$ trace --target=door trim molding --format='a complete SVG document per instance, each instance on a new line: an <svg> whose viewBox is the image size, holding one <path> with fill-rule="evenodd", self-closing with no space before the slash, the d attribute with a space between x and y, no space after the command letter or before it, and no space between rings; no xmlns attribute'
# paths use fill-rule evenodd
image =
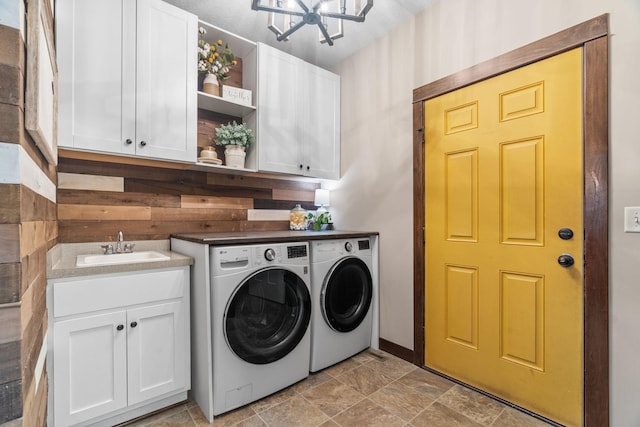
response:
<svg viewBox="0 0 640 427"><path fill-rule="evenodd" d="M413 364L424 366L424 286L425 274L424 255L425 198L424 121L423 105L424 101L578 47L583 47L583 152L584 158L583 181L584 199L583 203L584 229L583 340L584 386L583 425L587 427L609 426L609 372L608 233L608 26L608 13L592 19L497 57L415 89L413 94L414 214L414 341Z"/></svg>

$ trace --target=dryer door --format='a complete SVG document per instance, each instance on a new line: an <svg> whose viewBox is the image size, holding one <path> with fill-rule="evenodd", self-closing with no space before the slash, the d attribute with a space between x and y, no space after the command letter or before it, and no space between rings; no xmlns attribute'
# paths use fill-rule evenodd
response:
<svg viewBox="0 0 640 427"><path fill-rule="evenodd" d="M279 360L291 352L303 338L309 325L311 310L310 294L304 281L296 274L280 267L262 270L251 276L238 286L226 308L224 318L225 338L232 351L245 361L255 364L266 364Z"/></svg>
<svg viewBox="0 0 640 427"><path fill-rule="evenodd" d="M339 332L350 332L357 328L362 322L370 309L373 287L371 274L366 264L358 258L350 257L340 260L329 272L325 280L321 294L321 306L324 318L331 328Z"/></svg>

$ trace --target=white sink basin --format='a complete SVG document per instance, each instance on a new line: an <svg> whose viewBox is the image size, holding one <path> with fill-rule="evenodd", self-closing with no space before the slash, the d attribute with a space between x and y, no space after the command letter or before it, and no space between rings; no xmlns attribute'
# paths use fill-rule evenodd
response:
<svg viewBox="0 0 640 427"><path fill-rule="evenodd" d="M139 252L113 254L108 255L100 254L78 255L76 261L76 267L84 267L99 266L121 264L128 264L152 262L157 261L169 260L170 257L159 252L155 251L143 251Z"/></svg>

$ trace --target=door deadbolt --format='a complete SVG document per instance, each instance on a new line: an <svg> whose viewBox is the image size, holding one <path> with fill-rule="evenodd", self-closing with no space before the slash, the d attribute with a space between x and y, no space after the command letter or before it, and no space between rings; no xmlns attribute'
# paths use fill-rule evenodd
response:
<svg viewBox="0 0 640 427"><path fill-rule="evenodd" d="M566 240L570 240L574 235L573 231L569 228L562 228L558 231L558 235L561 239Z"/></svg>

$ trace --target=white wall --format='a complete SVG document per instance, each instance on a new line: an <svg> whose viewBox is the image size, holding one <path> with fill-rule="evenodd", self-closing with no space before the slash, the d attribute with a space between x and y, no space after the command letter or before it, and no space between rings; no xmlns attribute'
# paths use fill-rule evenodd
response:
<svg viewBox="0 0 640 427"><path fill-rule="evenodd" d="M343 229L380 230L381 337L407 348L413 349L412 170L412 89L423 85L605 13L610 13L610 282L611 426L640 426L640 406L637 402L640 391L640 284L635 268L640 260L640 234L623 234L623 206L640 206L640 140L634 126L640 116L640 22L640 0L437 0L424 11L334 68L342 77L342 179L333 185L332 210L336 224Z"/></svg>

